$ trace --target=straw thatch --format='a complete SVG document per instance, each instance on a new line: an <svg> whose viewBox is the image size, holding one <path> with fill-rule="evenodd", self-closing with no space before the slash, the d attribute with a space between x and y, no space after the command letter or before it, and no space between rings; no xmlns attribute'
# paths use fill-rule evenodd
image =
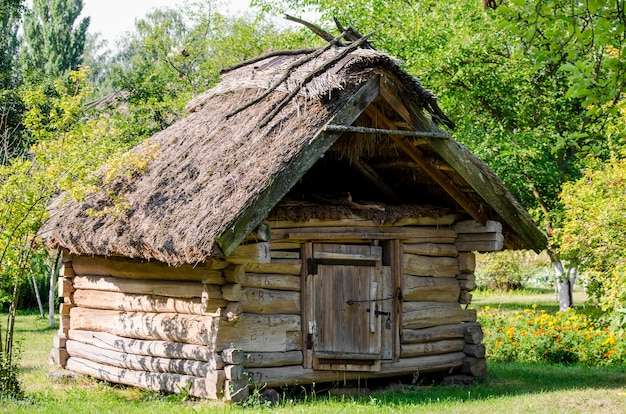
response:
<svg viewBox="0 0 626 414"><path fill-rule="evenodd" d="M399 67L396 61L383 53L369 50L328 47L323 50L274 55L228 71L219 85L189 102L190 115L157 134L131 152L138 156L151 157L147 170L131 178L122 175L82 202L64 202L61 197L51 208L51 217L41 232L50 248L63 247L75 254L100 255L117 255L155 259L175 265L186 263L193 264L228 253L256 226L261 222L287 193L310 189L302 187L310 168L327 152L329 156L323 161L344 160L348 165L365 159L377 168L382 177L391 178L401 195L408 190L415 193L415 185L431 189L437 185L420 169L410 165L410 159L386 137L347 133L326 133L323 128L329 123L343 122L350 125L376 126L376 121L358 111L351 120L339 120L355 101L366 106L372 103L354 98L374 79L383 77L404 100L412 102L414 115L425 131L439 131L434 122L454 126L437 107L435 97ZM450 140L445 149L428 148L427 155L452 164L447 153L451 147L470 169L481 169L512 204L516 214L525 214L486 166L454 141ZM522 247L542 248L539 236L509 231ZM459 207L445 193L440 198L437 207L430 208L429 213L435 215ZM380 112L400 123L391 106L379 99L374 102ZM430 207L396 210L382 221L391 220L402 211L418 215ZM488 212L490 203L480 194L471 196ZM471 188L466 179L452 171L449 177ZM395 204L415 204L414 195L400 198ZM264 98L248 107L257 97ZM291 92L293 99L284 100ZM342 213L326 212L330 216Z"/></svg>

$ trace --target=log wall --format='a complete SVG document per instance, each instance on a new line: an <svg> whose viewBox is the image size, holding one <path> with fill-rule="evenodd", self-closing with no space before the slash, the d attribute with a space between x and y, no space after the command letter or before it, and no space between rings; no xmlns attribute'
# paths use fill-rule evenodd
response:
<svg viewBox="0 0 626 414"><path fill-rule="evenodd" d="M501 228L497 223L455 222L457 215L406 220L394 226L382 226L358 218L330 221L312 220L301 223L283 221L270 223L272 231L239 248L225 260L213 260L200 266L173 268L160 263L121 258L75 257L65 254L59 284L61 324L50 358L58 365L106 380L148 388L177 392L183 387L198 397L240 400L247 397L250 383L276 385L330 381L338 378L395 376L404 373L454 370L473 375L485 375L485 363L481 329L474 310L467 309L474 286L475 252L501 249ZM312 316L302 293L310 288L305 282L307 242L369 243L378 242L391 252L392 279L401 294L393 319L393 335L383 351L384 359L379 372L320 371L312 369L306 325Z"/></svg>

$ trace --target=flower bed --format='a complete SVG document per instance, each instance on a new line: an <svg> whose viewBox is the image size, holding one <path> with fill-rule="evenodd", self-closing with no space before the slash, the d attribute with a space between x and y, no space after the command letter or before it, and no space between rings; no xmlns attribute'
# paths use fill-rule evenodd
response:
<svg viewBox="0 0 626 414"><path fill-rule="evenodd" d="M530 309L511 312L502 311L487 306L477 313L485 334L484 343L487 349L487 357L494 361L544 362L564 364L577 364L589 366L614 366L626 364L626 335L612 332L607 328L598 326L591 318L574 310L552 314L544 311L536 311L536 304Z"/></svg>

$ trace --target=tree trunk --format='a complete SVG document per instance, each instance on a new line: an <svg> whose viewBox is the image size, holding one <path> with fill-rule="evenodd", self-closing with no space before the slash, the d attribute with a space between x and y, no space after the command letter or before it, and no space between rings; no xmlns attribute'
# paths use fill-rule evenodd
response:
<svg viewBox="0 0 626 414"><path fill-rule="evenodd" d="M51 268L50 279L49 295L48 299L49 313L49 324L50 328L55 328L55 299L57 295L55 286L55 282L57 277L57 272L61 257L61 251L60 248L57 252L56 258Z"/></svg>
<svg viewBox="0 0 626 414"><path fill-rule="evenodd" d="M563 312L567 311L568 308L572 308L574 304L573 301L573 282L570 276L570 272L565 272L563 264L557 256L551 249L547 249L556 277L555 280L558 294L559 310Z"/></svg>
<svg viewBox="0 0 626 414"><path fill-rule="evenodd" d="M38 286L37 285L36 279L34 275L31 270L30 274L31 276L31 280L36 297L36 298L40 312L41 317L44 319L45 315Z"/></svg>

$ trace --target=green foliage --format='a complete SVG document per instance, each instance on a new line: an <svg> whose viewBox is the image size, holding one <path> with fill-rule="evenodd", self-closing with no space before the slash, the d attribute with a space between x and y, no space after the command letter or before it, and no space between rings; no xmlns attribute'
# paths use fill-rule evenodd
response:
<svg viewBox="0 0 626 414"><path fill-rule="evenodd" d="M14 399L21 398L23 394L18 376L18 368L16 362L18 356L13 356L13 358L9 358L6 354L0 354L0 398L10 398Z"/></svg>
<svg viewBox="0 0 626 414"><path fill-rule="evenodd" d="M606 165L591 157L584 175L579 181L565 184L560 198L564 205L564 224L559 234L562 252L579 265L580 274L587 287L590 297L606 312L610 312L626 305L626 218L626 159L612 159Z"/></svg>
<svg viewBox="0 0 626 414"><path fill-rule="evenodd" d="M25 47L23 51L23 64L24 72L36 77L45 74L53 78L72 70L76 70L82 62L86 34L89 23L89 18L84 18L77 24L77 20L81 13L83 5L82 0L34 0L30 11L26 15L24 21L24 37Z"/></svg>
<svg viewBox="0 0 626 414"><path fill-rule="evenodd" d="M598 324L588 316L573 310L553 314L543 311L536 311L534 306L530 309L521 311L507 312L493 309L488 306L479 312L478 317L485 334L483 342L487 349L487 357L494 361L542 362L564 364L578 364L588 366L623 366L626 362L626 337Z"/></svg>
<svg viewBox="0 0 626 414"><path fill-rule="evenodd" d="M538 256L533 251L508 251L497 252L477 255L477 264L475 273L476 277L476 284L479 289L498 291L507 291L543 287L551 283L550 277L551 271L549 259L543 255Z"/></svg>
<svg viewBox="0 0 626 414"><path fill-rule="evenodd" d="M113 60L110 76L112 88L128 91L128 114L125 128L132 137L145 137L165 128L184 114L184 105L194 96L214 85L219 79L219 70L234 63L259 55L265 50L273 48L297 47L308 37L277 29L268 19L247 17L231 18L217 14L213 0L194 5L188 9L182 10L164 8L155 10L136 22L136 30L120 45L120 52Z"/></svg>

